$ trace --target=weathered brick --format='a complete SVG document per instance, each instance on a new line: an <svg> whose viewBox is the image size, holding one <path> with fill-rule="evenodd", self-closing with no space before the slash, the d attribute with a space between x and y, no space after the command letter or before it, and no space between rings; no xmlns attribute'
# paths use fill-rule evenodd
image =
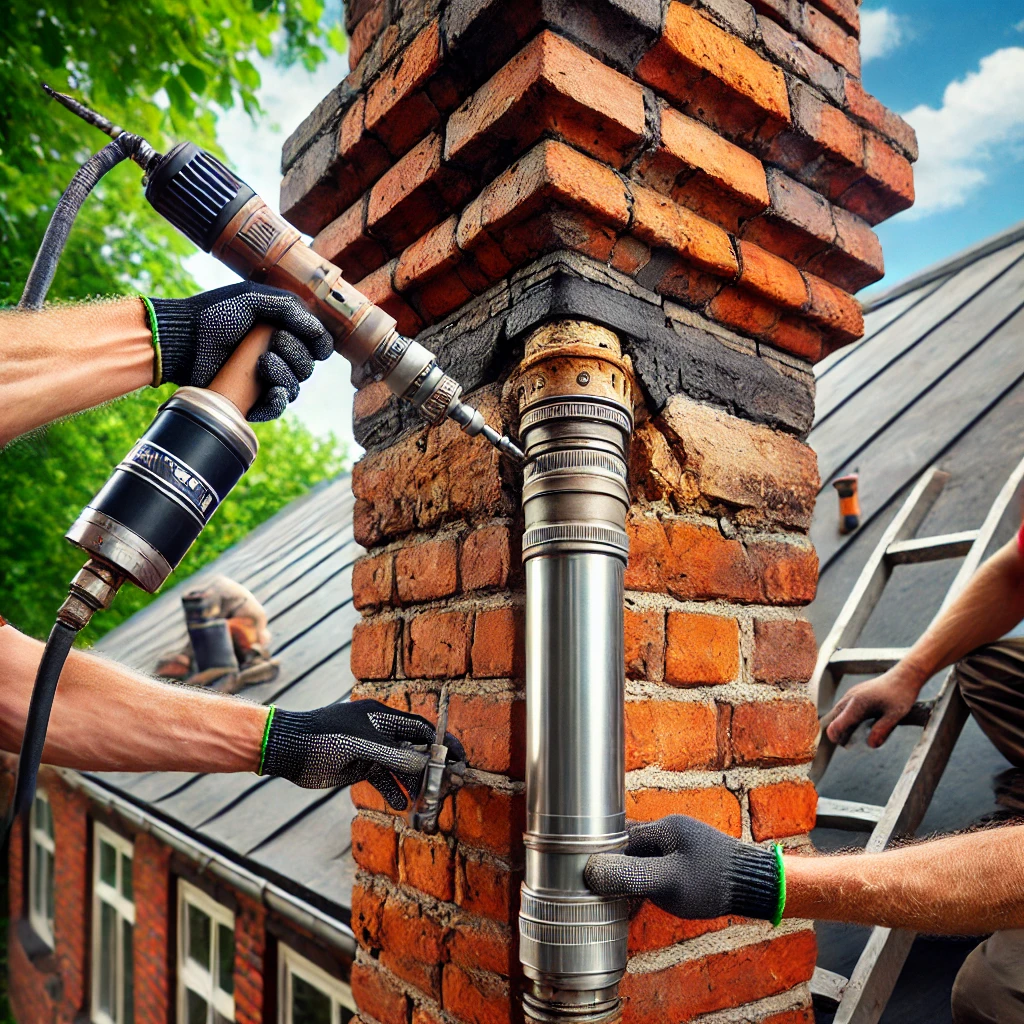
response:
<svg viewBox="0 0 1024 1024"><path fill-rule="evenodd" d="M854 292L880 279L884 274L884 261L880 242L877 236L862 218L841 207L834 207L832 213L836 229L835 244L806 262L806 269L849 292Z"/></svg>
<svg viewBox="0 0 1024 1024"><path fill-rule="evenodd" d="M649 247L629 234L618 239L613 248L610 258L611 265L617 270L628 275L633 275L649 263L651 258L651 252Z"/></svg>
<svg viewBox="0 0 1024 1024"><path fill-rule="evenodd" d="M354 69L359 63L363 55L379 34L383 25L386 3L382 0L377 0L359 21L351 34L349 42L349 66Z"/></svg>
<svg viewBox="0 0 1024 1024"><path fill-rule="evenodd" d="M471 618L467 613L454 611L423 612L410 619L405 630L404 665L406 675L411 678L447 678L463 676L468 672Z"/></svg>
<svg viewBox="0 0 1024 1024"><path fill-rule="evenodd" d="M344 181L338 177L338 159L336 138L334 132L327 132L309 146L286 173L282 181L280 196L280 210L283 217L305 233L315 235L355 199L359 191L358 184L353 181L347 183L344 192L339 187Z"/></svg>
<svg viewBox="0 0 1024 1024"><path fill-rule="evenodd" d="M815 275L804 273L810 296L807 316L811 321L822 325L840 342L844 344L856 340L863 335L864 329L863 313L860 304L850 295Z"/></svg>
<svg viewBox="0 0 1024 1024"><path fill-rule="evenodd" d="M407 545L397 552L394 558L397 596L401 603L408 604L437 599L455 593L458 587L457 569L458 545L455 537L429 540Z"/></svg>
<svg viewBox="0 0 1024 1024"><path fill-rule="evenodd" d="M816 456L812 449L790 434L746 421L690 399L682 394L672 397L663 410L657 423L685 480L673 481L673 489L684 500L695 491L713 502L751 511L746 515L740 514L737 518L755 521L762 518L807 530L809 526L820 482ZM751 475L751 466L757 466L757 475Z"/></svg>
<svg viewBox="0 0 1024 1024"><path fill-rule="evenodd" d="M845 95L843 75L832 63L813 51L801 41L768 18L759 16L758 21L761 37L766 50L776 64L805 79L828 95L834 102L842 103Z"/></svg>
<svg viewBox="0 0 1024 1024"><path fill-rule="evenodd" d="M446 127L445 157L469 165L500 157L515 156L549 131L607 163L621 167L640 143L646 130L642 87L547 29L539 34L452 115Z"/></svg>
<svg viewBox="0 0 1024 1024"><path fill-rule="evenodd" d="M736 37L712 24L693 9L673 1L668 7L662 36L639 63L636 73L640 79L680 104L684 110L701 110L725 129L749 130L753 126L764 125L762 131L770 131L790 122L790 113L784 80L780 70L764 60Z"/></svg>
<svg viewBox="0 0 1024 1024"><path fill-rule="evenodd" d="M342 174L345 181L351 179L358 183L358 189L366 189L393 163L393 159L381 142L365 129L365 118L366 98L361 94L353 103L342 118L337 140L337 152L344 170Z"/></svg>
<svg viewBox="0 0 1024 1024"><path fill-rule="evenodd" d="M847 107L851 115L873 127L897 146L910 161L916 161L918 157L918 145L914 129L897 114L887 108L873 96L865 91L860 80L848 75L845 80L845 97Z"/></svg>
<svg viewBox="0 0 1024 1024"><path fill-rule="evenodd" d="M508 981L492 974L479 971L469 971L454 963L448 963L443 970L443 1005L447 1011L468 1024L513 1024L512 996Z"/></svg>
<svg viewBox="0 0 1024 1024"><path fill-rule="evenodd" d="M665 680L674 685L701 685L726 683L736 678L739 671L739 633L737 620L723 616L673 611L668 614Z"/></svg>
<svg viewBox="0 0 1024 1024"><path fill-rule="evenodd" d="M808 832L814 827L816 814L817 794L811 781L785 782L752 789L749 794L751 828L755 841L791 836Z"/></svg>
<svg viewBox="0 0 1024 1024"><path fill-rule="evenodd" d="M737 331L757 337L765 337L778 324L781 314L779 308L769 301L761 298L746 290L731 286L721 289L708 304L707 312L714 320Z"/></svg>
<svg viewBox="0 0 1024 1024"><path fill-rule="evenodd" d="M502 588L507 584L511 566L511 546L508 526L493 525L479 528L471 532L464 540L460 555L460 572L463 591L470 591L488 588Z"/></svg>
<svg viewBox="0 0 1024 1024"><path fill-rule="evenodd" d="M625 703L626 770L630 771L655 765L666 771L678 771L713 765L717 754L717 721L714 706L709 703L670 701L644 700Z"/></svg>
<svg viewBox="0 0 1024 1024"><path fill-rule="evenodd" d="M367 197L364 196L324 228L313 240L312 249L337 265L347 280L360 280L386 262L387 256L379 242L366 235L364 231Z"/></svg>
<svg viewBox="0 0 1024 1024"><path fill-rule="evenodd" d="M444 837L408 833L402 837L399 858L399 877L402 882L443 901L451 901L454 897L455 857Z"/></svg>
<svg viewBox="0 0 1024 1024"><path fill-rule="evenodd" d="M696 818L726 833L738 837L742 834L740 805L737 796L723 786L684 790L663 790L659 789L627 790L626 797L627 819L646 821L657 820L667 815L682 814Z"/></svg>
<svg viewBox="0 0 1024 1024"><path fill-rule="evenodd" d="M860 78L860 51L857 37L849 33L836 22L813 6L805 3L798 6L800 14L800 33L813 49L829 59L842 66L854 76Z"/></svg>
<svg viewBox="0 0 1024 1024"><path fill-rule="evenodd" d="M748 241L739 241L741 269L738 279L740 286L778 306L794 310L801 310L809 300L807 287L799 271L787 261Z"/></svg>
<svg viewBox="0 0 1024 1024"><path fill-rule="evenodd" d="M746 946L682 962L664 970L647 973L630 972L626 974L620 989L626 1000L623 1017L625 1024L663 1024L667 1020L684 1021L700 1015L741 1005L763 997L788 990L809 979L814 969L817 949L814 931L806 930Z"/></svg>
<svg viewBox="0 0 1024 1024"><path fill-rule="evenodd" d="M466 750L469 764L478 769L506 774L519 778L523 777L525 753L525 703L505 695L482 694L478 695L455 694L450 698L449 713L449 727L462 742ZM477 622L484 613L477 613Z"/></svg>
<svg viewBox="0 0 1024 1024"><path fill-rule="evenodd" d="M454 237L458 218L453 215L415 240L400 256L395 273L395 286L401 292L415 286L420 286L455 266L461 257Z"/></svg>
<svg viewBox="0 0 1024 1024"><path fill-rule="evenodd" d="M373 557L365 557L356 562L352 571L352 589L354 606L360 610L373 610L391 603L393 595L393 584L394 570L393 557L390 553Z"/></svg>
<svg viewBox="0 0 1024 1024"><path fill-rule="evenodd" d="M836 239L836 230L830 205L826 199L808 187L776 168L769 168L767 172L768 189L771 201L770 210L763 216L752 219L741 228L741 235L798 266L804 266L814 257L828 250Z"/></svg>
<svg viewBox="0 0 1024 1024"><path fill-rule="evenodd" d="M764 340L776 348L796 355L813 363L821 359L826 353L826 346L822 329L806 322L800 316L783 314L763 335Z"/></svg>
<svg viewBox="0 0 1024 1024"><path fill-rule="evenodd" d="M870 224L874 225L911 206L915 196L912 168L908 160L875 134L869 131L864 133L865 178L855 183L840 196L838 201L845 207L862 217Z"/></svg>
<svg viewBox="0 0 1024 1024"><path fill-rule="evenodd" d="M357 288L371 301L395 318L399 332L411 336L416 335L423 325L419 317L406 301L393 287L393 278L397 262L396 258L356 283Z"/></svg>
<svg viewBox="0 0 1024 1024"><path fill-rule="evenodd" d="M366 128L380 138L394 156L403 153L439 122L439 115L423 88L441 65L441 45L438 25L436 20L422 30L403 51L370 86L367 95L365 117Z"/></svg>
<svg viewBox="0 0 1024 1024"><path fill-rule="evenodd" d="M365 949L380 948L380 929L384 905L384 897L380 894L357 884L352 889L351 922L352 928L358 942Z"/></svg>
<svg viewBox="0 0 1024 1024"><path fill-rule="evenodd" d="M514 967L517 942L511 928L483 919L461 915L456 921L448 941L448 957L452 962L470 970L482 970L509 977Z"/></svg>
<svg viewBox="0 0 1024 1024"><path fill-rule="evenodd" d="M407 958L414 958L424 964L435 964L443 958L444 929L437 921L433 920L419 903L414 900L392 893L386 898L381 919L380 938L383 949L395 951Z"/></svg>
<svg viewBox="0 0 1024 1024"><path fill-rule="evenodd" d="M455 900L458 905L471 912L504 923L513 922L518 912L520 873L513 874L509 869L477 851L460 850L457 857L456 886Z"/></svg>
<svg viewBox="0 0 1024 1024"><path fill-rule="evenodd" d="M765 1018L762 1024L815 1024L815 1017L813 1007L807 1006L802 1008L785 1011Z"/></svg>
<svg viewBox="0 0 1024 1024"><path fill-rule="evenodd" d="M369 871L398 880L398 835L392 827L370 819L358 814L352 821L351 830L353 856L357 864Z"/></svg>
<svg viewBox="0 0 1024 1024"><path fill-rule="evenodd" d="M459 791L456 803L456 830L460 842L501 855L507 855L520 843L525 824L525 804L523 795L496 790L484 785L466 785Z"/></svg>
<svg viewBox="0 0 1024 1024"><path fill-rule="evenodd" d="M629 923L628 952L632 954L665 948L710 932L719 931L743 919L728 917L722 917L704 920L685 920L660 909L649 902L644 902L639 909L631 918Z"/></svg>
<svg viewBox="0 0 1024 1024"><path fill-rule="evenodd" d="M769 766L801 763L811 759L816 748L818 733L818 720L816 708L808 698L781 700L734 705L731 717L731 751L733 763Z"/></svg>
<svg viewBox="0 0 1024 1024"><path fill-rule="evenodd" d="M407 1024L409 1017L409 1003L407 997L391 980L386 977L381 969L362 961L358 961L352 965L350 982L354 998L361 1011L382 1024Z"/></svg>
<svg viewBox="0 0 1024 1024"><path fill-rule="evenodd" d="M386 679L393 675L395 664L395 651L401 625L397 620L376 621L358 623L353 627L351 653L351 666L353 674L357 679Z"/></svg>
<svg viewBox="0 0 1024 1024"><path fill-rule="evenodd" d="M627 677L632 678L659 681L663 678L665 658L665 612L660 609L641 611L626 607L624 613L625 660Z"/></svg>
<svg viewBox="0 0 1024 1024"><path fill-rule="evenodd" d="M475 619L472 653L472 674L478 678L508 677L522 674L524 647L523 617L520 610L510 607L484 610L477 612Z"/></svg>
<svg viewBox="0 0 1024 1024"><path fill-rule="evenodd" d="M769 684L802 683L810 679L816 665L817 647L813 628L807 620L788 620L754 619L754 648L751 671L755 681Z"/></svg>

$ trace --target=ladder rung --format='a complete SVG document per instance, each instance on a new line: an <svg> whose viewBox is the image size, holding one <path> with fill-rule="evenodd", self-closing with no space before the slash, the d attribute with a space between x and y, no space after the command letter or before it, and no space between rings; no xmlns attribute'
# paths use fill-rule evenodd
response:
<svg viewBox="0 0 1024 1024"><path fill-rule="evenodd" d="M853 675L882 673L897 664L905 655L910 648L847 648L837 650L829 660L828 665L834 676L848 674Z"/></svg>
<svg viewBox="0 0 1024 1024"><path fill-rule="evenodd" d="M819 967L815 967L809 986L814 1004L818 1008L822 1010L834 1009L839 1004L848 983L848 978L835 972Z"/></svg>
<svg viewBox="0 0 1024 1024"><path fill-rule="evenodd" d="M890 565L913 564L963 557L968 553L979 534L979 530L968 530L950 534L896 541L888 546L885 556Z"/></svg>
<svg viewBox="0 0 1024 1024"><path fill-rule="evenodd" d="M822 797L818 801L816 826L852 831L871 831L880 819L884 810L883 806Z"/></svg>

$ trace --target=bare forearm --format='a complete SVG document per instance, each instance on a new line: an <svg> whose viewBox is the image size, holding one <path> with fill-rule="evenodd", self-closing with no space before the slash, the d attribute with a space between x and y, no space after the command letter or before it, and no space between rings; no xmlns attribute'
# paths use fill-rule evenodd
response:
<svg viewBox="0 0 1024 1024"><path fill-rule="evenodd" d="M0 311L0 444L62 416L75 413L129 393L152 382L154 371L154 349L144 305L139 298L50 307L38 312Z"/></svg>
<svg viewBox="0 0 1024 1024"><path fill-rule="evenodd" d="M999 929L1024 927L1024 825L953 836L878 854L854 854L829 857L785 856L787 890L785 916L900 928L933 934L983 934Z"/></svg>
<svg viewBox="0 0 1024 1024"><path fill-rule="evenodd" d="M901 669L921 686L936 672L956 662L977 647L1000 638L1024 618L1024 566L1014 538L980 567L958 598L929 627L901 661Z"/></svg>
<svg viewBox="0 0 1024 1024"><path fill-rule="evenodd" d="M234 772L257 770L268 709L239 699L146 678L119 664L73 650L60 679L43 755L45 763L84 770ZM7 626L0 627L0 663L3 667L0 688L0 748L14 752L20 748L31 690L43 645Z"/></svg>

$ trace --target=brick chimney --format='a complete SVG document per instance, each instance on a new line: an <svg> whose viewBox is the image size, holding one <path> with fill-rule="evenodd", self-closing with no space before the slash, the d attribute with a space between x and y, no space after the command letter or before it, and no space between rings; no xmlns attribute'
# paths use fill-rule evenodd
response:
<svg viewBox="0 0 1024 1024"><path fill-rule="evenodd" d="M352 71L285 144L282 210L349 278L431 348L494 422L516 430L517 407L502 387L522 359L524 338L545 322L587 320L615 332L632 362L640 402L632 444L625 610L627 813L636 820L686 812L747 841L805 845L817 800L806 771L816 739L816 713L803 688L816 658L814 636L797 610L814 596L818 561L806 535L819 483L814 455L802 440L812 423L814 361L862 334L861 311L851 292L882 277L882 255L871 226L912 204L913 131L861 89L857 0L455 0L351 0L347 13ZM352 638L357 692L433 717L442 685L450 687L450 727L464 740L472 766L465 788L446 802L438 837L417 834L366 785L355 787L353 925L360 947L351 982L363 1018L382 1024L507 1024L522 1017L516 919L524 859L524 727L521 472L450 423L427 430L371 382L355 398L355 435L368 451L354 472L356 538L370 550L353 571L353 598L365 616ZM628 1024L725 1019L812 1022L808 989L817 947L810 922L677 921L647 905L630 922L628 970L620 987Z"/></svg>

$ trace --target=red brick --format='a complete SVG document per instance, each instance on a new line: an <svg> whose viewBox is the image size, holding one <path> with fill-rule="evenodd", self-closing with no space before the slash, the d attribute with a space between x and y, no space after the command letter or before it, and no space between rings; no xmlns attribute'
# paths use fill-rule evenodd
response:
<svg viewBox="0 0 1024 1024"><path fill-rule="evenodd" d="M814 827L816 814L817 794L811 781L785 782L752 789L749 794L751 829L755 840L759 841L806 833Z"/></svg>
<svg viewBox="0 0 1024 1024"><path fill-rule="evenodd" d="M767 119L769 125L781 126L791 119L784 78L780 70L761 58L735 36L722 30L682 3L672 2L668 7L662 36L639 63L635 73L641 80L688 109L701 111L724 126L736 130L757 128Z"/></svg>
<svg viewBox="0 0 1024 1024"><path fill-rule="evenodd" d="M512 997L508 981L491 974L475 971L470 972L456 964L448 963L443 970L443 1005L445 1010L467 1024L513 1024Z"/></svg>
<svg viewBox="0 0 1024 1024"><path fill-rule="evenodd" d="M884 260L879 239L863 219L841 207L835 207L832 212L836 230L835 244L807 262L806 268L846 291L853 292L880 279L884 274Z"/></svg>
<svg viewBox="0 0 1024 1024"><path fill-rule="evenodd" d="M525 641L523 615L522 610L512 607L482 610L476 614L473 638L472 657L473 675L478 678L502 678L521 675L523 670L524 649Z"/></svg>
<svg viewBox="0 0 1024 1024"><path fill-rule="evenodd" d="M801 34L811 47L829 59L842 66L855 77L860 77L860 51L857 37L850 34L829 17L809 4L801 4Z"/></svg>
<svg viewBox="0 0 1024 1024"><path fill-rule="evenodd" d="M826 328L834 338L844 344L856 340L863 335L864 325L862 309L857 300L840 289L811 274L805 274L810 295L810 302L807 312L808 318Z"/></svg>
<svg viewBox="0 0 1024 1024"><path fill-rule="evenodd" d="M812 676L817 658L817 647L813 627L805 620L782 620L756 619L754 623L754 648L751 671L755 681L769 684L800 683L808 681Z"/></svg>
<svg viewBox="0 0 1024 1024"><path fill-rule="evenodd" d="M400 880L404 883L443 901L454 900L454 876L455 860L451 849L442 837L407 833L401 843L399 865Z"/></svg>
<svg viewBox="0 0 1024 1024"><path fill-rule="evenodd" d="M417 314L401 296L393 288L393 276L397 263L396 259L391 261L358 282L356 286L367 298L395 318L399 332L408 336L415 336L422 327L422 322Z"/></svg>
<svg viewBox="0 0 1024 1024"><path fill-rule="evenodd" d="M471 970L482 970L509 977L515 963L516 942L511 929L483 919L463 916L456 920L448 940L448 956L451 961Z"/></svg>
<svg viewBox="0 0 1024 1024"><path fill-rule="evenodd" d="M366 809L380 811L387 811L387 806L382 796L369 782L361 781L351 785L350 792L354 806L360 809Z"/></svg>
<svg viewBox="0 0 1024 1024"><path fill-rule="evenodd" d="M702 123L671 108L664 108L661 113L661 144L656 151L645 156L639 161L638 172L653 188L679 199L674 190L681 175L686 175L689 182L693 182L694 176L710 188L735 203L738 210L747 215L759 212L770 205L764 168L756 157L725 139Z"/></svg>
<svg viewBox="0 0 1024 1024"><path fill-rule="evenodd" d="M385 10L384 0L378 0L359 21L351 34L349 42L349 66L354 69L359 63L363 55L379 34L382 27Z"/></svg>
<svg viewBox="0 0 1024 1024"><path fill-rule="evenodd" d="M360 190L358 182L351 176L339 175L339 164L336 139L333 132L328 132L309 147L287 171L282 181L280 195L280 210L283 217L304 233L315 235L329 222L354 201Z"/></svg>
<svg viewBox="0 0 1024 1024"><path fill-rule="evenodd" d="M365 130L365 96L360 95L342 118L337 141L337 152L345 169L343 173L345 180L354 180L357 184L357 191L366 189L393 163L393 159L381 142Z"/></svg>
<svg viewBox="0 0 1024 1024"><path fill-rule="evenodd" d="M395 279L396 289L403 291L415 286L420 286L452 268L459 261L461 254L456 245L455 232L458 218L454 215L426 232L409 246L401 255L396 268Z"/></svg>
<svg viewBox="0 0 1024 1024"><path fill-rule="evenodd" d="M396 620L374 621L356 623L353 629L351 651L351 666L353 674L357 679L385 679L393 676L395 664L395 651L399 633L400 623Z"/></svg>
<svg viewBox="0 0 1024 1024"><path fill-rule="evenodd" d="M678 771L713 765L717 754L717 719L714 706L708 703L643 700L625 702L626 770L630 771L650 766L656 766L668 771Z"/></svg>
<svg viewBox="0 0 1024 1024"><path fill-rule="evenodd" d="M791 989L809 979L814 969L817 950L814 932L807 930L680 963L661 971L646 973L627 973L620 989L627 1002L623 1014L624 1024L662 1024L666 1021L684 1021L700 1015L737 1006Z"/></svg>
<svg viewBox="0 0 1024 1024"><path fill-rule="evenodd" d="M337 265L347 280L360 280L386 262L387 256L379 242L367 236L364 230L366 214L367 197L364 196L328 225L313 239L312 249Z"/></svg>
<svg viewBox="0 0 1024 1024"><path fill-rule="evenodd" d="M757 337L764 337L777 325L780 315L779 309L768 301L760 298L745 290L731 286L720 290L707 307L707 312L717 321L738 331Z"/></svg>
<svg viewBox="0 0 1024 1024"><path fill-rule="evenodd" d="M659 681L663 678L665 657L665 612L659 609L643 611L627 607L624 611L626 673L629 678Z"/></svg>
<svg viewBox="0 0 1024 1024"><path fill-rule="evenodd" d="M914 129L897 114L887 108L873 96L865 91L859 79L848 76L845 80L845 91L847 108L853 116L873 127L895 144L909 160L914 161L918 159L918 145Z"/></svg>
<svg viewBox="0 0 1024 1024"><path fill-rule="evenodd" d="M375 949L380 947L380 931L384 907L384 897L356 883L352 891L351 921L353 931L359 944L365 949Z"/></svg>
<svg viewBox="0 0 1024 1024"><path fill-rule="evenodd" d="M611 254L610 261L612 266L619 271L628 275L633 275L649 263L651 258L651 252L649 247L634 237L628 235L622 237L616 242Z"/></svg>
<svg viewBox="0 0 1024 1024"><path fill-rule="evenodd" d="M797 316L784 316L762 335L764 340L776 348L796 355L813 363L824 357L825 347L822 329L814 326Z"/></svg>
<svg viewBox="0 0 1024 1024"><path fill-rule="evenodd" d="M441 964L436 961L426 962L416 958L415 951L405 946L389 946L380 952L379 962L398 978L417 989L435 1001L441 1000ZM408 950L413 955L402 955Z"/></svg>
<svg viewBox="0 0 1024 1024"><path fill-rule="evenodd" d="M382 1024L406 1024L409 1018L409 1005L407 997L378 967L362 962L357 962L352 965L350 982L354 999L360 1010Z"/></svg>
<svg viewBox="0 0 1024 1024"><path fill-rule="evenodd" d="M468 851L460 851L457 858L456 887L455 899L457 904L467 910L504 923L514 922L518 911L520 875L511 873L508 868L489 859L486 854L480 854Z"/></svg>
<svg viewBox="0 0 1024 1024"><path fill-rule="evenodd" d="M385 902L381 919L380 934L382 949L399 952L409 958L413 958L424 964L433 964L443 959L444 928L429 916L418 902L390 893Z"/></svg>
<svg viewBox="0 0 1024 1024"><path fill-rule="evenodd" d="M816 256L829 250L837 238L831 205L824 197L776 168L770 168L768 174L768 186L771 204L770 210L763 216L751 219L742 226L741 232L744 237L799 266L803 266Z"/></svg>
<svg viewBox="0 0 1024 1024"><path fill-rule="evenodd" d="M441 48L439 30L436 20L422 30L403 51L370 86L367 95L365 119L367 129L376 134L394 155L400 155L440 121L436 108L422 89L441 65Z"/></svg>
<svg viewBox="0 0 1024 1024"><path fill-rule="evenodd" d="M413 617L407 625L404 658L406 676L413 678L448 678L465 676L469 668L469 646L470 616L462 612L426 612Z"/></svg>
<svg viewBox="0 0 1024 1024"><path fill-rule="evenodd" d="M398 835L392 826L380 823L358 814L352 821L351 830L353 855L357 864L371 872L385 875L398 881Z"/></svg>
<svg viewBox="0 0 1024 1024"><path fill-rule="evenodd" d="M747 241L739 241L741 268L739 282L740 286L781 307L796 310L802 309L809 300L807 287L799 271L788 262Z"/></svg>
<svg viewBox="0 0 1024 1024"><path fill-rule="evenodd" d="M820 481L816 456L811 448L792 435L741 419L680 395L671 397L656 423L686 479L674 485L673 490L683 502L695 489L710 501L750 511L736 515L742 521L758 522L765 519L804 529L809 528ZM757 466L757 474L751 474L751 466Z"/></svg>
<svg viewBox="0 0 1024 1024"><path fill-rule="evenodd" d="M455 694L450 698L449 713L449 727L461 740L466 750L469 764L475 768L510 775L519 779L523 776L525 751L525 703L507 695L485 694L473 695ZM477 623L484 613L477 613Z"/></svg>
<svg viewBox="0 0 1024 1024"><path fill-rule="evenodd" d="M702 309L724 286L722 279L705 273L683 260L671 260L655 290L660 294L672 298L691 308Z"/></svg>
<svg viewBox="0 0 1024 1024"><path fill-rule="evenodd" d="M454 594L458 588L457 573L458 544L454 538L428 540L403 547L395 556L396 589L399 601L404 604L408 604L436 599Z"/></svg>
<svg viewBox="0 0 1024 1024"><path fill-rule="evenodd" d="M353 418L357 422L375 414L387 406L389 402L395 400L390 390L383 381L372 381L356 391L353 400Z"/></svg>
<svg viewBox="0 0 1024 1024"><path fill-rule="evenodd" d="M816 707L808 698L740 704L733 707L731 719L731 747L733 763L769 766L801 763L812 759L816 748L818 733L818 719Z"/></svg>
<svg viewBox="0 0 1024 1024"><path fill-rule="evenodd" d="M493 525L479 528L471 532L464 540L460 556L460 572L463 591L470 591L488 588L504 588L508 582L511 565L511 548L509 530L505 525Z"/></svg>
<svg viewBox="0 0 1024 1024"><path fill-rule="evenodd" d="M665 681L675 685L698 685L727 683L735 679L739 671L739 628L735 619L709 614L671 611L668 615Z"/></svg>
<svg viewBox="0 0 1024 1024"><path fill-rule="evenodd" d="M795 1009L772 1015L764 1020L761 1024L815 1024L815 1017L813 1008L809 1006L798 1009Z"/></svg>
<svg viewBox="0 0 1024 1024"><path fill-rule="evenodd" d="M430 530L449 520L509 514L513 508L512 500L503 487L499 467L500 456L491 446L463 434L455 422L447 420L440 426L403 438L383 452L368 455L354 466L352 487L356 498L354 521L356 541L367 547L415 529ZM491 425L500 425L501 418L493 389L475 394L474 402Z"/></svg>
<svg viewBox="0 0 1024 1024"><path fill-rule="evenodd" d="M456 802L456 830L460 842L501 855L507 855L520 843L525 824L525 804L523 795L495 790L485 785L466 785L459 791Z"/></svg>
<svg viewBox="0 0 1024 1024"><path fill-rule="evenodd" d="M645 901L637 913L632 916L629 923L628 952L632 954L666 948L706 933L718 931L738 922L740 918L723 917L706 920L687 920L681 919Z"/></svg>
<svg viewBox="0 0 1024 1024"><path fill-rule="evenodd" d="M548 30L543 31L452 114L446 127L446 158L473 165L497 155L520 153L545 133L553 133L607 163L621 168L642 140L646 126L641 86Z"/></svg>
<svg viewBox="0 0 1024 1024"><path fill-rule="evenodd" d="M859 37L860 29L860 21L858 0L816 0L816 6L829 15L842 26L846 27L853 35Z"/></svg>
<svg viewBox="0 0 1024 1024"><path fill-rule="evenodd" d="M463 305L471 299L473 295L457 272L453 272L430 281L420 288L416 300L419 309L426 322L435 322Z"/></svg>
<svg viewBox="0 0 1024 1024"><path fill-rule="evenodd" d="M646 821L657 820L668 815L683 814L696 818L728 834L739 837L742 830L741 812L738 798L722 785L700 789L676 790L645 789L627 791L626 796L627 819Z"/></svg>
<svg viewBox="0 0 1024 1024"><path fill-rule="evenodd" d="M653 248L669 248L698 267L718 276L730 279L737 276L739 265L729 236L724 230L654 191L634 183L630 188L634 199L632 233Z"/></svg>
<svg viewBox="0 0 1024 1024"><path fill-rule="evenodd" d="M391 603L393 596L393 582L394 570L393 557L390 553L373 557L364 557L354 564L352 574L353 605L360 610L368 609L373 610Z"/></svg>
<svg viewBox="0 0 1024 1024"><path fill-rule="evenodd" d="M841 204L873 225L911 206L915 197L912 168L909 161L871 131L865 133L865 179L854 184L838 198Z"/></svg>

